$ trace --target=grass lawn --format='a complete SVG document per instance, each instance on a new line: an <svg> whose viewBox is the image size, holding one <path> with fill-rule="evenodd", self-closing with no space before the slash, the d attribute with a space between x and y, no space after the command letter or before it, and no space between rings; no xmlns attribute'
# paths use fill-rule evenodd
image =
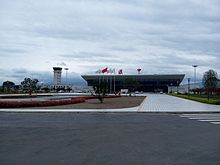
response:
<svg viewBox="0 0 220 165"><path fill-rule="evenodd" d="M210 104L220 105L220 95L215 95L211 96L209 100L208 101L208 97L207 95L203 95L195 94L196 95L192 94L191 95L177 94L169 94L169 95L178 97L191 100L200 102Z"/></svg>

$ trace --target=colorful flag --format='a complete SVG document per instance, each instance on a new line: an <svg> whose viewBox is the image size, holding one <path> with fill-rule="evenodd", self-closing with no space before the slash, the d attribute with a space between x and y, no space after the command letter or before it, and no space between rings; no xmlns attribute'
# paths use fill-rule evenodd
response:
<svg viewBox="0 0 220 165"><path fill-rule="evenodd" d="M112 73L115 74L115 69L116 68L112 69Z"/></svg>
<svg viewBox="0 0 220 165"><path fill-rule="evenodd" d="M119 69L118 72L118 74L123 74L123 73L122 69Z"/></svg>
<svg viewBox="0 0 220 165"><path fill-rule="evenodd" d="M102 69L101 72L103 73L108 72L108 68L104 68L106 69Z"/></svg>
<svg viewBox="0 0 220 165"><path fill-rule="evenodd" d="M115 69L110 69L109 68L108 73L115 74Z"/></svg>

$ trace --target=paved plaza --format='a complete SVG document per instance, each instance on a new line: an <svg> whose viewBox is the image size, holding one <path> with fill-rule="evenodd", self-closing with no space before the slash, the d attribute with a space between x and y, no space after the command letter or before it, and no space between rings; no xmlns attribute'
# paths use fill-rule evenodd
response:
<svg viewBox="0 0 220 165"><path fill-rule="evenodd" d="M220 105L214 105L202 103L194 101L176 97L167 95L165 94L154 94L146 93L144 94L140 94L140 96L146 96L145 100L144 100L140 106L130 108L114 109L27 109L29 108L21 109L15 109L17 108L11 109L0 109L0 112L85 112L83 113L92 112L169 112L174 113L195 112L220 112Z"/></svg>
<svg viewBox="0 0 220 165"><path fill-rule="evenodd" d="M138 109L138 111L155 112L220 112L220 105L214 105L202 103L194 101L176 97L167 95L165 94L146 94L147 97Z"/></svg>
<svg viewBox="0 0 220 165"><path fill-rule="evenodd" d="M217 113L203 114L197 113L195 114L181 114L180 117L185 118L187 118L191 120L196 120L200 122L207 122L211 124L220 125L220 113L216 114Z"/></svg>

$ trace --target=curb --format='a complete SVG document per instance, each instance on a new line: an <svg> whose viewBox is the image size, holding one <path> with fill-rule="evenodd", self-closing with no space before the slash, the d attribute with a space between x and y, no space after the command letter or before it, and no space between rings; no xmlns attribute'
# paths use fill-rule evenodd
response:
<svg viewBox="0 0 220 165"><path fill-rule="evenodd" d="M136 108L129 109L125 110L127 109L122 110L124 109L98 109L100 110L94 109L95 110L91 109L33 109L0 109L0 113L138 113L155 114L199 114L204 113L202 114L220 113L220 111L137 111L138 107L134 107Z"/></svg>

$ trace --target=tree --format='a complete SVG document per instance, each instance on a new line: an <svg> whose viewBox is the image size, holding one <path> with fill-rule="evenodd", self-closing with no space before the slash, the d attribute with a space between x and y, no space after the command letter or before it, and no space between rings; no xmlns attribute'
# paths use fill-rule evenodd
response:
<svg viewBox="0 0 220 165"><path fill-rule="evenodd" d="M14 87L15 83L10 81L7 81L3 82L3 86L2 84L3 88L3 91L6 92L10 92L12 87Z"/></svg>
<svg viewBox="0 0 220 165"><path fill-rule="evenodd" d="M93 86L93 88L95 92L97 97L102 104L104 100L104 96L106 95L107 90L107 86L108 86L106 81L102 80L104 81L100 81L98 85Z"/></svg>
<svg viewBox="0 0 220 165"><path fill-rule="evenodd" d="M32 92L36 91L37 87L37 83L39 82L37 79L25 78L21 83L23 90L27 91L31 96Z"/></svg>
<svg viewBox="0 0 220 165"><path fill-rule="evenodd" d="M213 89L217 87L219 79L218 81L218 75L216 71L210 69L209 71L208 69L208 71L204 73L203 78L203 84L206 89L207 89L208 93L208 100L210 95L210 91L211 87Z"/></svg>

